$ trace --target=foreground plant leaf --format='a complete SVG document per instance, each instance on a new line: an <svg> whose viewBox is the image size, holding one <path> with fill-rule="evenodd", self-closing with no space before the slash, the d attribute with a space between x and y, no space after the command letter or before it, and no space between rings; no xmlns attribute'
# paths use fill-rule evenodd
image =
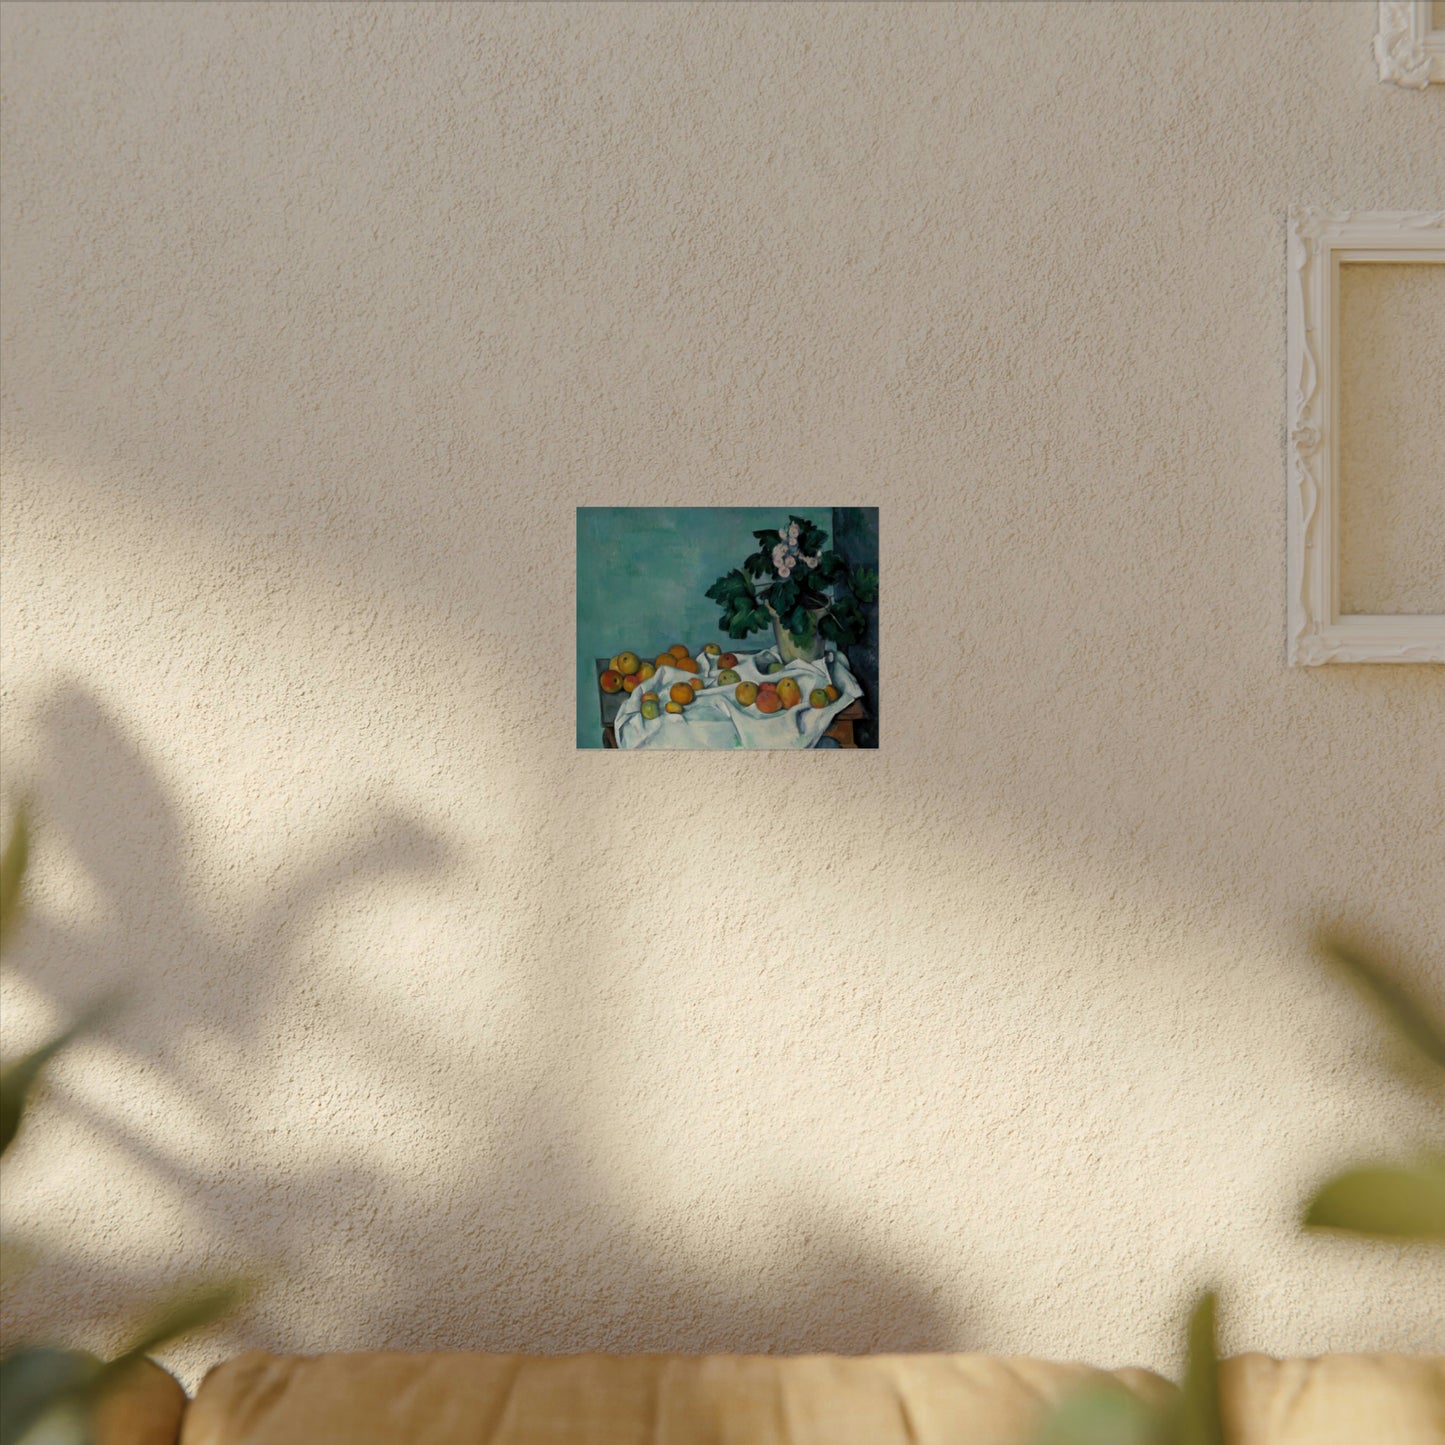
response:
<svg viewBox="0 0 1445 1445"><path fill-rule="evenodd" d="M1445 1156L1427 1156L1413 1165L1372 1165L1347 1170L1326 1182L1306 1206L1304 1225L1375 1237L1445 1241Z"/></svg>
<svg viewBox="0 0 1445 1445"><path fill-rule="evenodd" d="M1063 1400L1047 1418L1035 1440L1035 1445L1164 1445L1164 1423L1158 1411L1122 1386L1109 1380L1086 1386Z"/></svg>
<svg viewBox="0 0 1445 1445"><path fill-rule="evenodd" d="M116 1012L117 1004L115 996L108 996L91 1006L67 1028L30 1053L0 1068L0 1155L6 1151L18 1132L32 1091L46 1066L79 1036Z"/></svg>
<svg viewBox="0 0 1445 1445"><path fill-rule="evenodd" d="M1445 1026L1435 1019L1380 966L1366 958L1352 945L1337 937L1326 935L1319 940L1319 946L1328 960L1348 977L1400 1036L1406 1040L1423 1058L1438 1068L1445 1069Z"/></svg>
<svg viewBox="0 0 1445 1445"><path fill-rule="evenodd" d="M1225 1445L1219 1389L1219 1367L1216 1324L1217 1300L1214 1292L1207 1292L1199 1299L1191 1313L1187 1329L1187 1358L1185 1378L1166 1439L1173 1445Z"/></svg>
<svg viewBox="0 0 1445 1445"><path fill-rule="evenodd" d="M18 1132L31 1091L48 1063L88 1025L88 1019L76 1023L29 1054L0 1069L0 1155L6 1151Z"/></svg>
<svg viewBox="0 0 1445 1445"><path fill-rule="evenodd" d="M45 1441L87 1440L88 1397L102 1369L98 1359L80 1352L44 1348L22 1347L0 1359L0 1445L18 1445L44 1420L46 1424Z"/></svg>
<svg viewBox="0 0 1445 1445"><path fill-rule="evenodd" d="M8 840L0 857L0 947L19 918L23 879L29 856L29 828L27 810L22 806L18 811Z"/></svg>

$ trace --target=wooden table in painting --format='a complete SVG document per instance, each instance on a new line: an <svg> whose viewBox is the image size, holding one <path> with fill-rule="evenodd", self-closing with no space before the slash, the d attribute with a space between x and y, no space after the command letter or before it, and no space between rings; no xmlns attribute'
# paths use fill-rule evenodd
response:
<svg viewBox="0 0 1445 1445"><path fill-rule="evenodd" d="M603 744L605 749L616 749L615 721L627 694L620 692L609 694L600 688L600 676L610 667L610 659L596 658L595 671L599 680L598 693L600 700ZM824 735L835 740L843 749L854 749L858 747L854 731L855 723L868 720L869 714L861 699L857 699L840 712ZM752 655L748 653L737 653L738 657Z"/></svg>

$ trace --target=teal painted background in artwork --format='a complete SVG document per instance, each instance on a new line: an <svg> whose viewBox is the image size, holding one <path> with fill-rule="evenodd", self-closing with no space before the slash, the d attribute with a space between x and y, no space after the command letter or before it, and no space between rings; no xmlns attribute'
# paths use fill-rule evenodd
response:
<svg viewBox="0 0 1445 1445"><path fill-rule="evenodd" d="M829 531L831 545L832 507L783 506L767 508L577 508L577 747L602 748L598 691L594 660L629 648L648 660L675 642L685 643L695 654L708 641L728 642L718 627L720 608L703 594L719 576L737 566L757 547L752 531L783 526L790 515L802 516ZM771 645L771 633L758 633L735 645L751 649Z"/></svg>

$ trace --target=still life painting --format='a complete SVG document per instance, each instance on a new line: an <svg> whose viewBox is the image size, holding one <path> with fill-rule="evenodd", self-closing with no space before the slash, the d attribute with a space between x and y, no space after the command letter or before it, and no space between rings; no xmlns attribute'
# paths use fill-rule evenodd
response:
<svg viewBox="0 0 1445 1445"><path fill-rule="evenodd" d="M866 749L878 747L878 509L866 507L581 507L577 508L577 745L582 748L692 750Z"/></svg>

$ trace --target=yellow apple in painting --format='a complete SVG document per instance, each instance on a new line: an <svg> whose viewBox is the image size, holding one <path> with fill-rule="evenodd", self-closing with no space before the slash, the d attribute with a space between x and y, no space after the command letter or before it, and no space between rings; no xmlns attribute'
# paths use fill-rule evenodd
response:
<svg viewBox="0 0 1445 1445"><path fill-rule="evenodd" d="M777 683L777 695L784 709L790 709L801 701L801 689L796 677L785 676Z"/></svg>
<svg viewBox="0 0 1445 1445"><path fill-rule="evenodd" d="M612 667L625 677L631 674L636 674L640 665L640 660L634 652L624 652L613 659Z"/></svg>
<svg viewBox="0 0 1445 1445"><path fill-rule="evenodd" d="M740 676L736 670L729 668L725 668L719 672L717 679L718 685L731 685L740 683Z"/></svg>
<svg viewBox="0 0 1445 1445"><path fill-rule="evenodd" d="M759 689L755 683L746 681L738 684L736 688L735 695L739 704L745 707L753 705L757 701Z"/></svg>

